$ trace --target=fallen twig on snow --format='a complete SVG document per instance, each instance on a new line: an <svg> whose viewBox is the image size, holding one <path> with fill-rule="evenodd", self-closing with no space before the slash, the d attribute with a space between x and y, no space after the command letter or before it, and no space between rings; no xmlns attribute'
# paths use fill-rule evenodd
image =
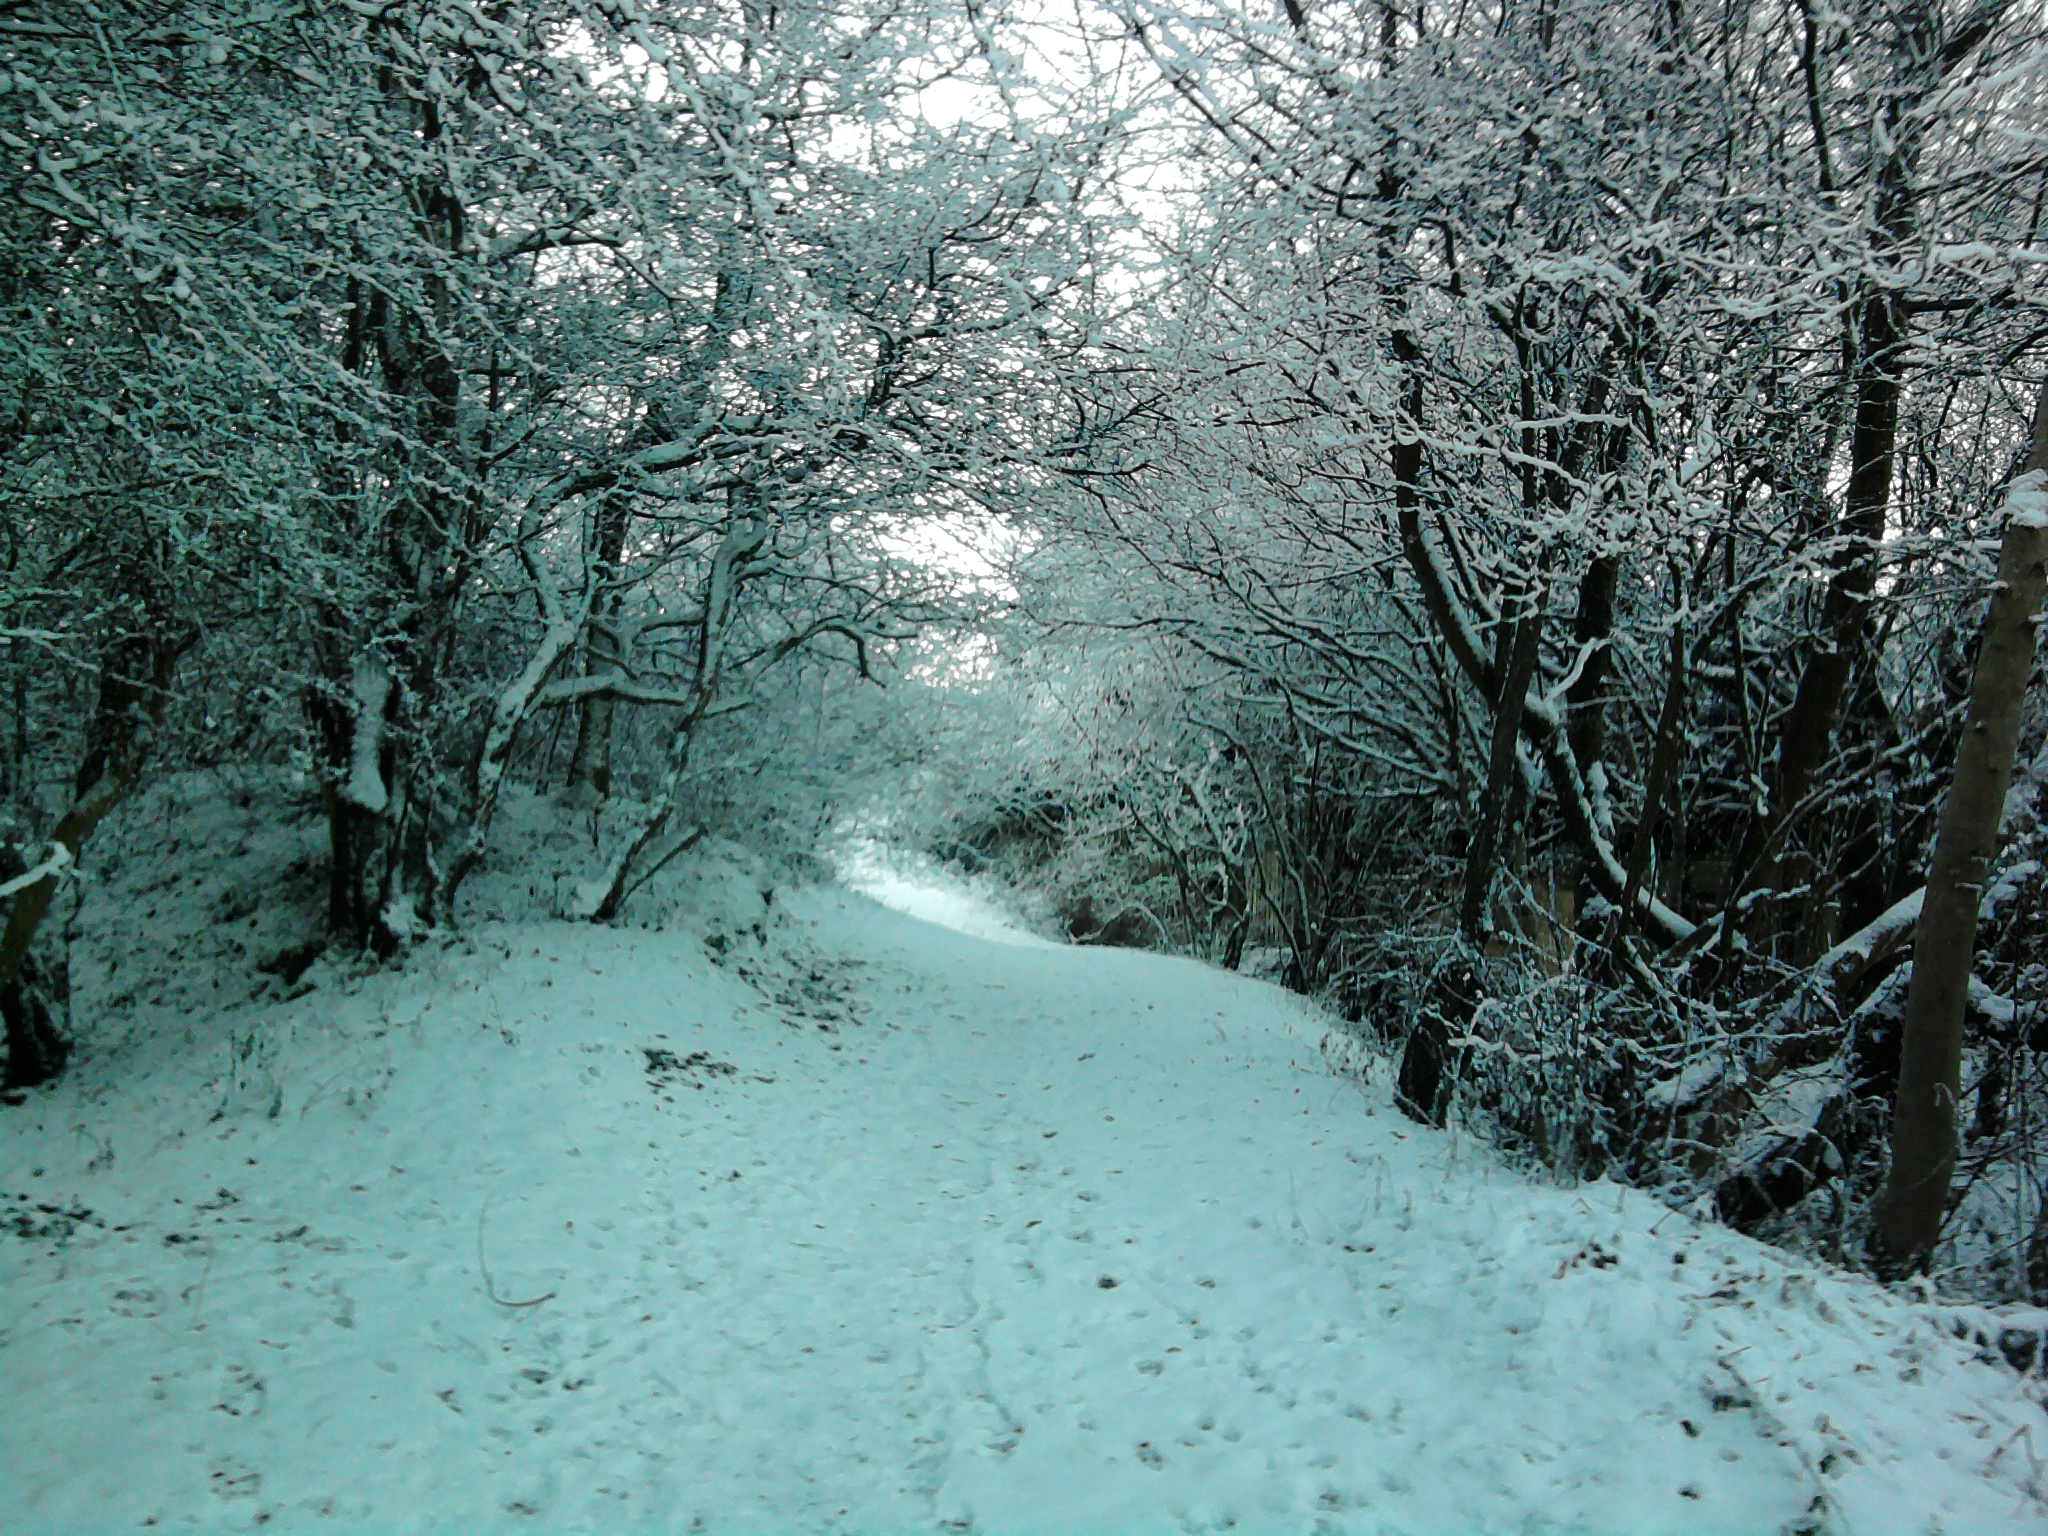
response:
<svg viewBox="0 0 2048 1536"><path fill-rule="evenodd" d="M499 1295L485 1257L484 1229L488 1203L487 1197L479 1211L477 1234L477 1245L479 1269L489 1299L501 1306L517 1309L535 1306L554 1298L558 1293L552 1290L542 1295L525 1300L511 1300Z"/></svg>

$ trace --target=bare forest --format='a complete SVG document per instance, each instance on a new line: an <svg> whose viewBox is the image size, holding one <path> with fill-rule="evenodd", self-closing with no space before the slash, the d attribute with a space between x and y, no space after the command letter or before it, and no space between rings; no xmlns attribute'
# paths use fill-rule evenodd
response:
<svg viewBox="0 0 2048 1536"><path fill-rule="evenodd" d="M556 921L620 925L650 881L713 837L810 869L851 826L1029 900L1072 941L1166 951L1280 981L1326 1011L1330 1062L1383 1059L1414 1121L1464 1126L1548 1179L1611 1179L1798 1253L1985 1302L2048 1302L2048 698L2038 677L2048 512L2048 16L2034 0L1088 0L1067 7L986 0L0 0L0 988L10 1105L62 1084L100 1028L69 970L98 840L155 784L264 783L318 838L259 901L291 941L247 961L293 983L312 963L394 969L487 916L476 891L528 846L500 835L510 805L547 804L582 841L581 877L549 886Z"/></svg>

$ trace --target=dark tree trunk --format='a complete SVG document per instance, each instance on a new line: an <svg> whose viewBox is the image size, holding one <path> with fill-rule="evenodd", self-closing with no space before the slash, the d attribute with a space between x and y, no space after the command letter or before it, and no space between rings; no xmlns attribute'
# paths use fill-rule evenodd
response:
<svg viewBox="0 0 2048 1536"><path fill-rule="evenodd" d="M1747 893L1774 891L1795 815L1830 749L1844 694L1866 648L1870 628L1868 614L1892 482L1905 325L1894 298L1880 294L1865 300L1857 323L1855 351L1863 375L1858 387L1844 513L1837 526L1836 569L1824 595L1819 634L1800 676L1793 701L1782 718L1768 804L1763 813L1752 818L1735 861L1731 905ZM1760 907L1756 935L1768 941L1782 925L1785 915Z"/></svg>
<svg viewBox="0 0 2048 1536"><path fill-rule="evenodd" d="M1855 681L1845 719L1845 732L1851 743L1847 768L1864 776L1865 786L1847 809L1839 835L1838 872L1839 932L1858 932L1906 892L1900 888L1902 868L1917 880L1918 857L1900 858L1892 844L1900 829L1877 777L1879 760L1897 742L1897 727L1873 666L1864 666ZM1816 936L1816 949L1826 949L1825 935Z"/></svg>
<svg viewBox="0 0 2048 1536"><path fill-rule="evenodd" d="M1495 708L1488 777L1478 809L1478 824L1468 853L1460 911L1460 929L1468 939L1478 942L1489 929L1488 906L1497 849L1505 824L1511 821L1510 806L1521 798L1514 793L1519 769L1517 754L1527 691L1539 659L1544 600L1540 574L1533 576L1512 628L1512 639Z"/></svg>
<svg viewBox="0 0 2048 1536"><path fill-rule="evenodd" d="M37 1086L59 1077L68 1062L71 1046L54 1023L37 966L30 957L13 978L0 987L0 1019L4 1019L7 1062L0 1089L11 1091Z"/></svg>
<svg viewBox="0 0 2048 1536"><path fill-rule="evenodd" d="M565 792L570 804L600 806L611 794L615 700L608 695L595 695L583 701L578 712L577 731ZM629 658L616 652L621 642L616 627L621 605L617 590L609 590L593 607L586 648L586 675L595 676L620 673ZM630 509L627 497L613 493L602 500L596 518L597 579L608 587L614 587L624 554Z"/></svg>
<svg viewBox="0 0 2048 1536"><path fill-rule="evenodd" d="M1610 638L1619 564L1614 556L1598 556L1591 562L1580 583L1573 639L1581 649L1590 647L1578 675L1566 694L1569 742L1583 773L1589 773L1604 755L1606 734L1605 689L1611 665Z"/></svg>
<svg viewBox="0 0 2048 1536"><path fill-rule="evenodd" d="M1748 892L1773 892L1781 883L1780 864L1797 829L1792 825L1829 753L1850 680L1864 660L1872 628L1869 613L1892 488L1902 389L1911 339L1908 313L1899 296L1880 280L1867 280L1851 310L1844 335L1845 362L1854 389L1848 477L1842 515L1835 527L1834 569L1823 599L1819 631L1781 723L1768 803L1749 823L1733 869L1730 909ZM1915 179L1923 129L1912 108L1982 37L1974 33L1957 37L1947 51L1935 48L1938 13L1926 4L1911 4L1898 13L1895 34L1906 72L1883 109L1883 154L1874 169L1873 258L1880 267L1901 258L1919 232ZM1776 947L1789 919L1768 901L1759 904L1748 927L1758 947Z"/></svg>
<svg viewBox="0 0 2048 1536"><path fill-rule="evenodd" d="M1446 1122L1454 1085L1450 1042L1469 1025L1479 1001L1478 981L1470 964L1458 959L1440 970L1432 980L1429 997L1408 1037L1397 1077L1395 1103L1409 1117L1429 1126L1442 1127Z"/></svg>
<svg viewBox="0 0 2048 1536"><path fill-rule="evenodd" d="M441 911L434 820L447 723L442 714L454 636L474 578L477 553L498 514L498 501L484 492L488 430L479 438L465 424L463 350L473 339L462 299L482 292L465 268L477 258L462 199L435 150L419 158L396 153L399 146L434 146L461 120L444 113L419 77L420 61L391 19L368 23L383 59L374 81L396 158L390 169L412 213L408 279L379 286L367 279L351 281L339 362L376 406L374 452L354 425L340 429L348 466L334 471L336 505L347 507L373 489L381 515L361 526L336 526L337 554L362 574L360 605L320 613L320 682L307 701L322 753L321 774L330 832L329 927L339 938L389 956ZM491 353L484 417L495 416L502 373ZM488 88L480 70L468 88Z"/></svg>
<svg viewBox="0 0 2048 1536"><path fill-rule="evenodd" d="M51 833L50 846L74 861L88 838L133 788L163 720L171 677L179 658L197 636L193 635L160 632L123 638L113 646L102 666L94 712L87 722L73 800ZM11 1089L50 1080L63 1068L69 1051L52 1022L30 949L59 887L60 874L52 871L14 894L0 935L0 1004L9 1050L4 1086Z"/></svg>

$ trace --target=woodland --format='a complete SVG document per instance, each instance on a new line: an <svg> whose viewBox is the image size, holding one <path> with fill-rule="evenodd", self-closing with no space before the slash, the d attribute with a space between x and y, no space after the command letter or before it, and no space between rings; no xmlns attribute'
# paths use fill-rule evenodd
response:
<svg viewBox="0 0 2048 1536"><path fill-rule="evenodd" d="M93 1026L67 1002L67 927L103 822L174 773L275 773L325 825L320 864L266 899L305 908L305 946L391 967L461 925L510 796L543 794L601 841L601 874L562 897L562 921L624 923L648 878L712 834L808 868L849 825L1035 898L1072 940L1163 949L1284 981L1397 1066L1401 1107L1419 1122L1462 1124L1559 1179L1614 1178L1796 1250L1989 1300L2048 1302L2048 718L2038 680L2048 489L2048 16L2034 0L330 0L0 0L0 993L10 1102L58 1078Z"/></svg>

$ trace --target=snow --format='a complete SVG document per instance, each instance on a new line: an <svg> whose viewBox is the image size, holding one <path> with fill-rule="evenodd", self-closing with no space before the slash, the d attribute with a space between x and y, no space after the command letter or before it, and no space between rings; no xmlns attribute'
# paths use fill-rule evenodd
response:
<svg viewBox="0 0 2048 1536"><path fill-rule="evenodd" d="M2048 743L2044 743L2042 749L2013 775L2001 813L2000 836L2002 842L2037 816L2037 803L2042 785L2048 782Z"/></svg>
<svg viewBox="0 0 2048 1536"><path fill-rule="evenodd" d="M61 877L73 863L72 850L62 842L52 840L50 852L42 862L14 878L0 883L0 897L8 897L53 876Z"/></svg>
<svg viewBox="0 0 2048 1536"><path fill-rule="evenodd" d="M866 838L853 838L841 849L835 862L839 877L852 889L893 910L954 931L1002 943L1045 948L1060 947L1028 931L1017 918L968 882L928 857Z"/></svg>
<svg viewBox="0 0 2048 1536"><path fill-rule="evenodd" d="M385 716L394 681L388 668L378 656L367 652L356 657L352 670L354 721L350 776L343 791L345 799L373 814L381 814L389 805L389 792L382 778L381 759L385 730Z"/></svg>
<svg viewBox="0 0 2048 1536"><path fill-rule="evenodd" d="M2006 498L2010 524L2016 527L2033 528L2048 527L2048 471L2031 470L2015 478L2009 487Z"/></svg>
<svg viewBox="0 0 2048 1536"><path fill-rule="evenodd" d="M0 1530L627 1531L1840 1532L2039 1531L2048 1433L2031 1385L1950 1335L1936 1311L1671 1212L1636 1191L1535 1184L1465 1137L1421 1129L1392 1111L1383 1067L1359 1080L1329 1070L1321 1014L1276 988L1179 959L1034 942L970 893L871 868L854 876L944 927L838 887L776 893L765 940L561 923L481 923L397 973L322 968L317 990L263 997L97 1056L0 1122L0 1387L17 1407L0 1442Z"/></svg>
<svg viewBox="0 0 2048 1536"><path fill-rule="evenodd" d="M1692 1062L1675 1078L1651 1083L1644 1090L1644 1097L1650 1103L1663 1109L1696 1103L1727 1071L1727 1061L1713 1057L1704 1057Z"/></svg>

